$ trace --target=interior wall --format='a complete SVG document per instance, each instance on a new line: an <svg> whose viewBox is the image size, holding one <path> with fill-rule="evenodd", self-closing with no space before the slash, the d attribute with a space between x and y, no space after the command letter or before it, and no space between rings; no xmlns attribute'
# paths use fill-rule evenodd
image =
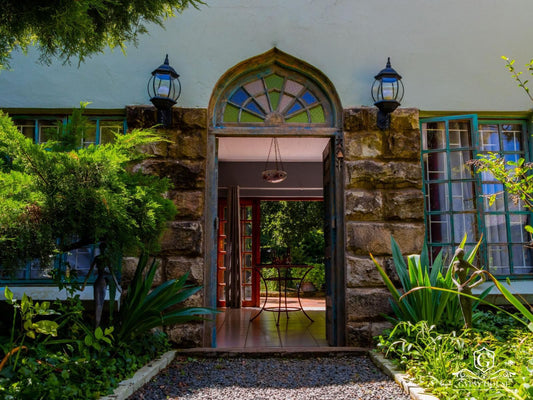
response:
<svg viewBox="0 0 533 400"><path fill-rule="evenodd" d="M240 197L283 198L322 198L323 194L322 171L322 163L318 162L313 162L283 163L284 168L288 174L286 180L282 182L274 184L266 182L261 178L261 174L265 167L265 162L219 162L218 166L219 170L219 179L218 183L219 191L219 197L226 197L227 187L234 186L240 186Z"/></svg>

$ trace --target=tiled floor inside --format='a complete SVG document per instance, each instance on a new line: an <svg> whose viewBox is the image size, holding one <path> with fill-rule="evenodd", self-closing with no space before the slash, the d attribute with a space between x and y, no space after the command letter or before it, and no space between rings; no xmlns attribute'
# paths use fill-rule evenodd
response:
<svg viewBox="0 0 533 400"><path fill-rule="evenodd" d="M306 312L313 320L312 322L300 311L289 312L288 316L281 312L279 326L275 325L279 313L264 311L252 321L249 320L259 312L261 308L221 309L221 313L217 315L216 327L217 335L217 348L248 348L271 347L316 347L327 346L325 330L325 304L323 299L302 299L302 305ZM297 299L288 299L288 307L297 305ZM277 302L268 301L267 306L277 306Z"/></svg>

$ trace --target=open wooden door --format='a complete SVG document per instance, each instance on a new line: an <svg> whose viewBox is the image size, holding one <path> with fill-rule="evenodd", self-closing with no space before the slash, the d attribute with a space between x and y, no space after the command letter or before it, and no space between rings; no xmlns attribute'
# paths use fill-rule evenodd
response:
<svg viewBox="0 0 533 400"><path fill-rule="evenodd" d="M342 152L337 154L335 141L340 139L332 138L323 153L323 171L325 222L324 226L325 244L326 311L326 337L330 346L341 346L345 345L345 288L344 255L344 216L342 181Z"/></svg>
<svg viewBox="0 0 533 400"><path fill-rule="evenodd" d="M260 284L258 272L252 268L259 263L259 241L260 237L259 218L259 200L254 200L240 199L240 221L241 227L240 231L241 283L241 307L255 307L259 306L260 298ZM228 259L226 253L228 247L227 238L228 221L227 202L225 199L220 199L218 213L219 222L217 248L217 307L226 307L226 289L228 284L226 277L226 272Z"/></svg>

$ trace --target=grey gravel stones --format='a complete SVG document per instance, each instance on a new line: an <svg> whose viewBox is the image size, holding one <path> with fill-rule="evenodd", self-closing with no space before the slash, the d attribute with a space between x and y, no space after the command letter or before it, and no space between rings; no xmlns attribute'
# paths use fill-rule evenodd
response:
<svg viewBox="0 0 533 400"><path fill-rule="evenodd" d="M179 355L173 363L137 392L130 396L129 400L189 399L200 400L206 399L221 400L226 399L259 400L341 400L345 399L408 400L408 396L403 393L397 384L380 372L368 358L356 356L326 357L299 359L277 358L189 358Z"/></svg>

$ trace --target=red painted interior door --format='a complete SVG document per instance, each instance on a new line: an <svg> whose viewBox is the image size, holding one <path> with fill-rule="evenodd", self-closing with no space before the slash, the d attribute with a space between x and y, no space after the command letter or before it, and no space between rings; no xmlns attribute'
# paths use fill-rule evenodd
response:
<svg viewBox="0 0 533 400"><path fill-rule="evenodd" d="M259 306L260 298L260 278L258 272L252 268L259 263L260 245L259 241L260 235L260 229L259 200L240 199L240 246L241 268L241 305L244 307L255 307ZM225 199L219 199L219 203L218 218L219 218L217 260L217 307L226 307L226 284L225 280L228 220L227 219L227 203Z"/></svg>

